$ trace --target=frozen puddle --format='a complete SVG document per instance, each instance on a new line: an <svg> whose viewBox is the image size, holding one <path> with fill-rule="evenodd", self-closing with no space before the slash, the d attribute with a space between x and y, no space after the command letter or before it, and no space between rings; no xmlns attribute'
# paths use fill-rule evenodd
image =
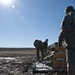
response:
<svg viewBox="0 0 75 75"><path fill-rule="evenodd" d="M10 62L8 63L13 62L15 63L17 60L16 58L12 57L0 57L0 64L3 63L7 63Z"/></svg>
<svg viewBox="0 0 75 75"><path fill-rule="evenodd" d="M15 58L13 57L0 57L0 60L4 59L7 60L15 60Z"/></svg>

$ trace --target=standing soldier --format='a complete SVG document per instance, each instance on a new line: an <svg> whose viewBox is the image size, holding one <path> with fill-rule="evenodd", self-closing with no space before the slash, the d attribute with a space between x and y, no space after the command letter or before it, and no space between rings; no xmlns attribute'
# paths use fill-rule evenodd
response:
<svg viewBox="0 0 75 75"><path fill-rule="evenodd" d="M61 46L63 41L65 41L67 45L66 44L67 55L66 59L67 57L67 67L68 75L75 75L75 11L73 7L72 6L68 6L66 9L66 16L65 16L63 21L62 24L62 29L61 27L62 30L59 37L58 42L59 40L59 48Z"/></svg>
<svg viewBox="0 0 75 75"><path fill-rule="evenodd" d="M46 55L48 51L47 52L48 43L48 39L47 39L43 42L44 48L44 56L46 56Z"/></svg>

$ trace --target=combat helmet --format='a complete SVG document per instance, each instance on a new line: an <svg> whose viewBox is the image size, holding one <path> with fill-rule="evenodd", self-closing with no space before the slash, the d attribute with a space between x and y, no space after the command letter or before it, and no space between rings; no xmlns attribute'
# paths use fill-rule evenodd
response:
<svg viewBox="0 0 75 75"><path fill-rule="evenodd" d="M45 40L48 41L48 39Z"/></svg>
<svg viewBox="0 0 75 75"><path fill-rule="evenodd" d="M66 9L66 14L70 12L73 12L74 11L74 7L72 6L68 6Z"/></svg>

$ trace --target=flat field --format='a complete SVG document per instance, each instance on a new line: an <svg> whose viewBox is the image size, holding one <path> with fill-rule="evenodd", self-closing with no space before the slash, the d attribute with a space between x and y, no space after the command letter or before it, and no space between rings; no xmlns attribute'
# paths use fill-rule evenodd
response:
<svg viewBox="0 0 75 75"><path fill-rule="evenodd" d="M0 56L18 56L22 55L20 56L25 55L35 55L36 53L36 52L35 48L0 48Z"/></svg>

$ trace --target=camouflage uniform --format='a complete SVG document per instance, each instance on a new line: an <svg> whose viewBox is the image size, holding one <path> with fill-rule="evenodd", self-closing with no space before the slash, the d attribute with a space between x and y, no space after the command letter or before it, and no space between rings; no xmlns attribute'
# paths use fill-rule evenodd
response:
<svg viewBox="0 0 75 75"><path fill-rule="evenodd" d="M66 15L62 23L62 30L60 34L59 38L58 42L59 40L59 46L61 46L63 40L64 41L65 41L67 45L66 47L67 51L67 60L68 58L67 63L68 61L67 66L67 70L69 74L70 75L75 75L75 11L73 7L72 6L68 6L66 10ZM69 65L69 66L68 67L68 65Z"/></svg>

